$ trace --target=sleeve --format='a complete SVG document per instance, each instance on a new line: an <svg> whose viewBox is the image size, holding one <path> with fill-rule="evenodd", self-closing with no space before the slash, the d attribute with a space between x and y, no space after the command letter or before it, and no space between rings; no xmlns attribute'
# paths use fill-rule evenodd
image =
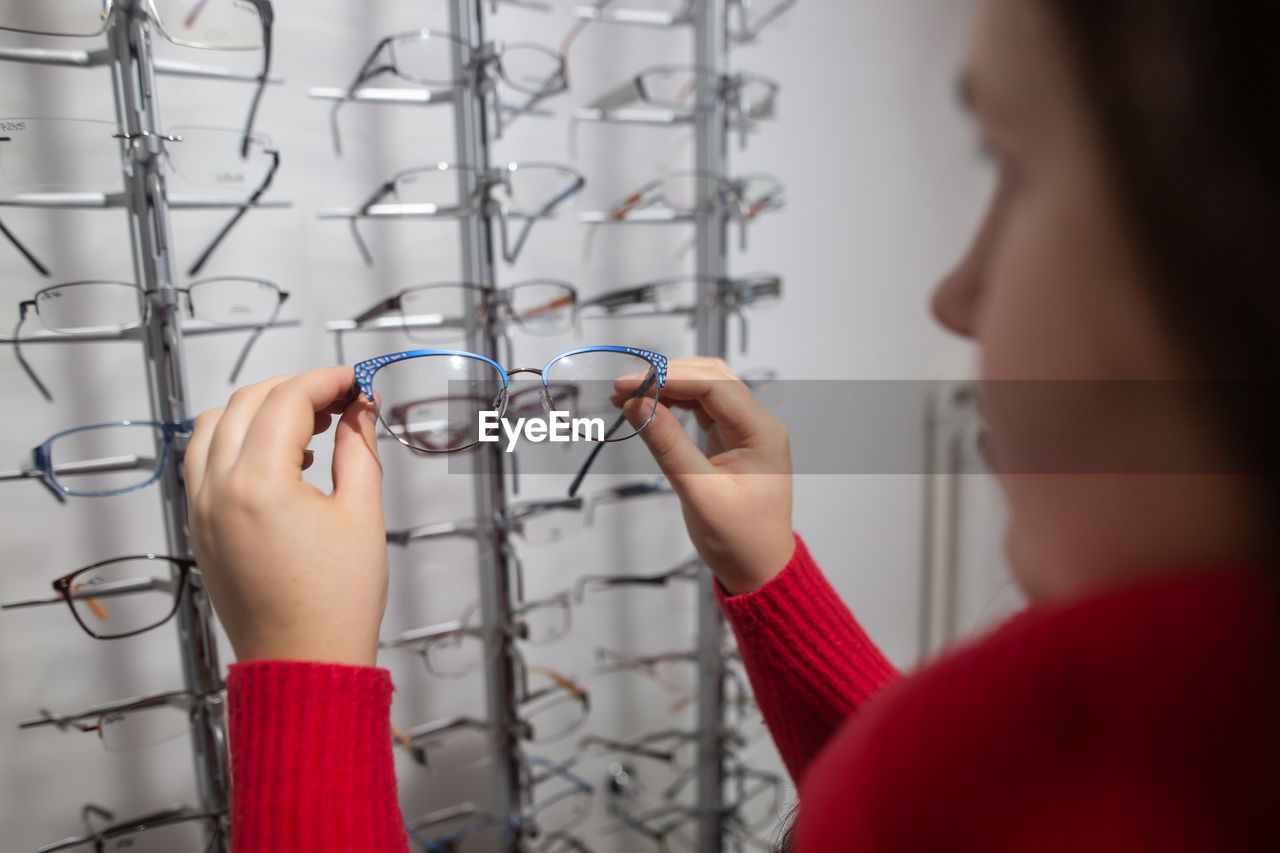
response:
<svg viewBox="0 0 1280 853"><path fill-rule="evenodd" d="M263 853L302 849L319 853L359 850L375 853L405 853L407 840L397 798L389 715L392 687L388 669L298 661L251 661L230 665L227 682L232 784L232 849L237 853Z"/></svg>
<svg viewBox="0 0 1280 853"><path fill-rule="evenodd" d="M896 669L868 637L817 567L798 534L795 552L782 572L759 590L732 597L716 584L722 608L737 638L739 652L766 723L793 780L799 784L812 761L836 729L880 689L900 676Z"/></svg>

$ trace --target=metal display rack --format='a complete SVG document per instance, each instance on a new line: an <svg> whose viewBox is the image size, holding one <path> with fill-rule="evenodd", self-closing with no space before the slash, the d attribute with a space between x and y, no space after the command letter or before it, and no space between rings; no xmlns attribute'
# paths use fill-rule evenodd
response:
<svg viewBox="0 0 1280 853"><path fill-rule="evenodd" d="M143 324L142 341L152 418L177 424L188 419L186 377L183 361L183 335L179 296L173 284L169 214L160 138L160 126L148 19L136 2L115 20L107 33L118 124L129 137L144 136L145 146L122 145L125 191L135 272L141 291ZM198 696L215 695L224 688L217 650L212 609L200 583L187 584L175 613L185 688ZM222 702L201 702L191 733L200 808L220 814L229 808L230 773ZM183 468L177 464L166 466L159 483L167 546L171 555L190 556L188 513ZM220 835L212 849L225 852L230 846L230 839Z"/></svg>
<svg viewBox="0 0 1280 853"><path fill-rule="evenodd" d="M142 343L151 419L165 423L184 423L189 419L183 337L297 326L299 321L273 319L270 323L225 325L183 318L181 291L174 284L171 210L289 206L283 202L238 201L215 195L170 194L166 185L165 144L157 97L156 75L236 81L260 81L260 76L208 65L159 59L152 52L152 24L142 0L116 0L104 50L85 51L19 47L0 48L0 61L79 68L110 67L124 191L25 193L0 201L0 206L53 209L123 209L127 215L141 321L137 326L73 335L41 331L22 336L21 344L135 341ZM199 811L224 816L229 808L231 779L222 691L225 687L216 642L214 614L196 571L183 586L175 614L184 689L199 698L190 731ZM190 557L188 512L183 466L166 464L158 480L167 553L180 558ZM230 835L213 827L206 851L225 853L230 849ZM157 436L157 459L164 449Z"/></svg>

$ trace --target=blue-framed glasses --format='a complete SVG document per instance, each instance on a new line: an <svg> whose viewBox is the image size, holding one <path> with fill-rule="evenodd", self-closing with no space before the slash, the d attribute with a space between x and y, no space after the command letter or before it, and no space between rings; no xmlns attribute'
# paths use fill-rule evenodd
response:
<svg viewBox="0 0 1280 853"><path fill-rule="evenodd" d="M172 455L172 445L177 437L191 432L195 421L169 422L123 420L80 427L57 433L31 451L31 466L15 472L0 472L0 480L38 479L61 503L67 497L108 497L137 491L150 485L158 479Z"/></svg>
<svg viewBox="0 0 1280 853"><path fill-rule="evenodd" d="M636 436L652 417L661 388L665 386L668 358L647 350L618 346L588 346L556 355L542 368L505 369L494 360L480 354L454 350L421 349L388 354L357 363L350 398L352 402L362 393L377 404L379 417L388 433L404 446L421 453L449 453L471 448L480 442L478 421L482 412L495 412L500 419L508 408L511 376L527 372L541 377L540 397L545 412L557 410L552 388L571 384L579 389L577 413L581 415L604 415L618 412L611 401L615 379L638 374L644 377L636 397L644 396L651 388L655 392L646 408L642 426L631 427L620 415L610 429L593 430L584 416L570 425L575 439L611 443ZM408 425L394 428L382 416L411 403L416 407Z"/></svg>

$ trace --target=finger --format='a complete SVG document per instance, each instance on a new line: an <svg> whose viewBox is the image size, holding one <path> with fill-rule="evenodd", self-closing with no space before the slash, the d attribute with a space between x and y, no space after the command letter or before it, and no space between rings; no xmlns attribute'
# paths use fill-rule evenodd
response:
<svg viewBox="0 0 1280 853"><path fill-rule="evenodd" d="M665 384L657 393L658 399L681 403L697 403L711 420L720 427L723 436L730 447L748 443L759 433L761 425L769 421L762 416L768 412L751 393L747 386L727 371L712 364L703 364L674 362ZM624 398L639 387L641 381L628 376L615 381L615 388Z"/></svg>
<svg viewBox="0 0 1280 853"><path fill-rule="evenodd" d="M243 444L246 432L262 403L274 388L292 378L286 374L236 389L230 397L210 439L206 470L212 472L225 472L237 461Z"/></svg>
<svg viewBox="0 0 1280 853"><path fill-rule="evenodd" d="M225 407L220 406L201 413L195 420L192 432L183 454L183 462L188 499L190 502L198 494L203 481L207 463L207 457L210 440L223 413Z"/></svg>
<svg viewBox="0 0 1280 853"><path fill-rule="evenodd" d="M335 496L344 501L353 501L363 507L379 507L381 503L382 471L377 448L376 423L376 409L367 399L361 398L347 408L338 422L335 438L332 472Z"/></svg>
<svg viewBox="0 0 1280 853"><path fill-rule="evenodd" d="M676 417L666 406L659 403L654 407L652 416L639 434L661 469L677 492L682 495L688 477L698 474L711 473L713 469L706 457L684 430ZM639 400L624 405L623 412L633 427L640 428L648 415L649 405Z"/></svg>
<svg viewBox="0 0 1280 853"><path fill-rule="evenodd" d="M292 377L274 386L262 401L245 432L238 461L265 475L300 477L303 455L313 434L317 413L327 411L346 400L354 377L353 369L345 365L311 370Z"/></svg>

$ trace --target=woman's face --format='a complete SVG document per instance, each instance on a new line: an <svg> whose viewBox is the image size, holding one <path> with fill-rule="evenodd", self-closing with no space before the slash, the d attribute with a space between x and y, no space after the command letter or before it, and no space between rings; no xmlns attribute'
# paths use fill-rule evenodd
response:
<svg viewBox="0 0 1280 853"><path fill-rule="evenodd" d="M1193 475L1220 458L1205 419L1175 380L1192 375L1148 293L1154 290L1117 192L1097 127L1071 64L1066 41L1047 3L1024 0L981 0L962 91L999 176L990 207L969 251L933 295L933 311L944 325L978 343L981 411L987 426L991 463L1010 508L1005 547L1017 580L1035 600L1062 598L1113 581L1241 548L1246 538L1240 492L1225 476ZM1158 451L1163 462L1158 475L1123 474L1120 464L1136 453ZM1145 380L1119 386L1114 380Z"/></svg>

